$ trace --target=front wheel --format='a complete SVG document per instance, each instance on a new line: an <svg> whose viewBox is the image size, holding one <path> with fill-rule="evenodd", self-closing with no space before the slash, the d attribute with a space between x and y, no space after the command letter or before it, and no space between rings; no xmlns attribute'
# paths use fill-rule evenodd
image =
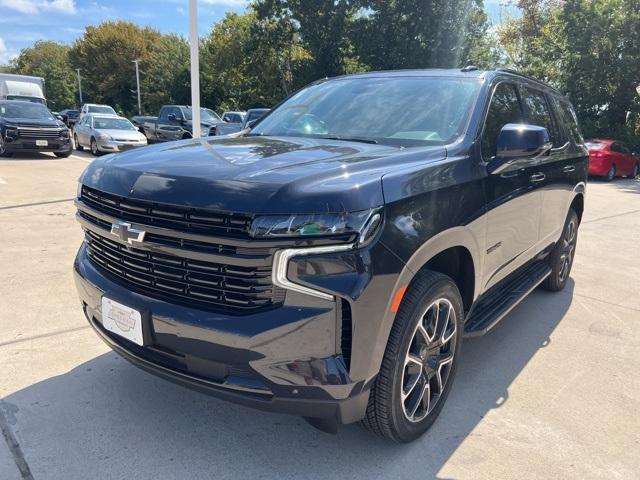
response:
<svg viewBox="0 0 640 480"><path fill-rule="evenodd" d="M78 140L77 135L74 134L74 143L76 150L81 151L85 148L80 144Z"/></svg>
<svg viewBox="0 0 640 480"><path fill-rule="evenodd" d="M450 278L437 272L426 271L419 274L405 295L391 331L380 371L372 388L363 425L372 432L398 442L409 442L419 437L433 424L443 407L451 387L459 358L463 331L463 309L461 297L457 287Z"/></svg>
<svg viewBox="0 0 640 480"><path fill-rule="evenodd" d="M101 152L100 151L98 148L96 140L93 138L92 138L90 143L90 147L91 153L95 156L99 156Z"/></svg>
<svg viewBox="0 0 640 480"><path fill-rule="evenodd" d="M71 156L72 152L71 150L67 152L54 152L54 155L59 158L66 158Z"/></svg>
<svg viewBox="0 0 640 480"><path fill-rule="evenodd" d="M2 137L2 135L0 135L0 157L4 157L6 158L11 157L13 156L13 152L11 152L7 151L4 144L4 140Z"/></svg>
<svg viewBox="0 0 640 480"><path fill-rule="evenodd" d="M578 231L579 221L578 216L572 208L567 217L561 238L558 241L549 255L549 263L552 270L550 274L541 285L544 289L551 291L559 291L563 289L568 281L574 258Z"/></svg>
<svg viewBox="0 0 640 480"><path fill-rule="evenodd" d="M629 178L634 179L638 176L639 171L639 167L638 164L635 164L629 177Z"/></svg>

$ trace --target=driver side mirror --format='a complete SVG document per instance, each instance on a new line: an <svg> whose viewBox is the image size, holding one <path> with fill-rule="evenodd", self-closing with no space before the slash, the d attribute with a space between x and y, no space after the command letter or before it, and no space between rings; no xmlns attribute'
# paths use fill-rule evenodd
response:
<svg viewBox="0 0 640 480"><path fill-rule="evenodd" d="M252 129L258 121L260 119L253 119L255 120L251 120L246 123L245 128Z"/></svg>
<svg viewBox="0 0 640 480"><path fill-rule="evenodd" d="M487 169L490 174L498 174L512 166L520 163L524 160L531 160L542 156L548 153L552 147L548 131L545 127L535 125L517 124L506 124L502 129L498 137L496 155L488 164Z"/></svg>

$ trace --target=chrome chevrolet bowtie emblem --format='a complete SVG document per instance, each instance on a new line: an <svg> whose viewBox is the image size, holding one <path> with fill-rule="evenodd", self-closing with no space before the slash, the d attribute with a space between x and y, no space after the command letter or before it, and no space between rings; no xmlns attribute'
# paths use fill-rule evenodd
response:
<svg viewBox="0 0 640 480"><path fill-rule="evenodd" d="M121 240L129 244L133 244L135 242L143 242L146 232L144 231L133 228L130 223L122 222L112 223L111 229L111 233L117 237Z"/></svg>

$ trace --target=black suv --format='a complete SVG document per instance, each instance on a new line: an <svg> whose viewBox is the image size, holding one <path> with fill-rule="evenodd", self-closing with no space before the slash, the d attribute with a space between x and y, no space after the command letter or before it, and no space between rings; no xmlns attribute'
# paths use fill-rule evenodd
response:
<svg viewBox="0 0 640 480"><path fill-rule="evenodd" d="M569 277L583 208L588 156L570 102L549 86L511 71L484 72L467 68L460 70L398 71L360 74L319 81L292 95L242 137L183 141L95 159L80 178L76 215L86 234L73 268L86 317L101 338L117 352L143 369L181 384L239 404L302 416L315 426L331 432L339 424L360 421L374 432L402 442L417 438L435 421L451 388L463 338L485 334L536 286L561 291Z"/></svg>
<svg viewBox="0 0 640 480"><path fill-rule="evenodd" d="M72 152L72 147L69 130L63 122L55 118L45 105L38 103L23 101L6 100L0 102L0 157L10 157L16 152L52 152L59 157L69 157Z"/></svg>

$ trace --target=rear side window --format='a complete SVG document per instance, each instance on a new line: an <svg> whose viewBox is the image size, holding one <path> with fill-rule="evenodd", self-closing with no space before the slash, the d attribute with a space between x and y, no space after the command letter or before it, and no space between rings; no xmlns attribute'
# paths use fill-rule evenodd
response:
<svg viewBox="0 0 640 480"><path fill-rule="evenodd" d="M611 151L619 153L622 153L622 149L619 143L612 143L610 149Z"/></svg>
<svg viewBox="0 0 640 480"><path fill-rule="evenodd" d="M573 108L568 102L560 100L556 100L558 106L557 110L559 111L567 132L572 140L578 145L584 141L577 121L577 117Z"/></svg>
<svg viewBox="0 0 640 480"><path fill-rule="evenodd" d="M562 139L554 123L549 106L543 92L527 87L523 87L523 99L527 112L528 124L545 127L548 131L554 148L562 145Z"/></svg>
<svg viewBox="0 0 640 480"><path fill-rule="evenodd" d="M496 155L498 137L502 128L507 124L512 123L522 123L523 119L522 110L518 95L514 85L507 83L500 83L495 89L487 115L481 143L483 158L486 162Z"/></svg>

